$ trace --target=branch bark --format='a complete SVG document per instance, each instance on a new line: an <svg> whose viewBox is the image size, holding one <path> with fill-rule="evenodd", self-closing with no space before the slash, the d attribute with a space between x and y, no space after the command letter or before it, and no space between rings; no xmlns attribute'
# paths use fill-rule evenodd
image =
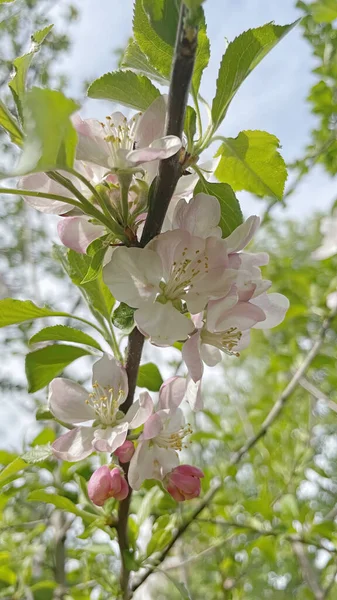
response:
<svg viewBox="0 0 337 600"><path fill-rule="evenodd" d="M233 465L238 464L246 453L262 438L281 413L286 403L299 384L314 359L317 355L323 343L328 330L333 320L337 314L337 307L330 314L323 322L319 332L317 338L307 356L293 376L267 416L258 432L250 437L246 443L236 452L232 456L230 463ZM156 569L158 565L162 563L176 542L185 532L194 521L211 502L216 494L222 488L222 483L219 483L209 490L203 499L186 520L176 531L168 546L162 551L157 559L156 564L150 566L136 582L132 585L132 591L137 590Z"/></svg>
<svg viewBox="0 0 337 600"><path fill-rule="evenodd" d="M197 28L185 27L187 9L182 2L174 54L168 100L166 135L173 135L182 137L186 107L193 70L197 45ZM158 174L155 181L154 189L140 244L142 248L154 237L159 234L171 199L179 178L182 174L181 154L179 151L176 155L159 163ZM129 388L128 396L121 408L125 413L133 402L138 372L144 341L143 335L136 328L129 337L126 366ZM122 564L120 581L124 600L128 600L130 596L129 585L129 571L125 557L129 547L127 528L129 508L131 499L131 490L129 495L124 501L120 502L117 530ZM128 465L124 469L127 477Z"/></svg>

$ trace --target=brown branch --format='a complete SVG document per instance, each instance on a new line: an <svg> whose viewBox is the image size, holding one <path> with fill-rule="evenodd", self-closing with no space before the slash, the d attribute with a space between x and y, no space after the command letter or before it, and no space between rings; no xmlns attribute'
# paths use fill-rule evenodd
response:
<svg viewBox="0 0 337 600"><path fill-rule="evenodd" d="M278 417L282 411L287 401L295 390L297 386L321 348L328 330L337 313L336 307L324 321L322 325L317 338L307 356L301 365L295 373L269 413L258 432L249 438L247 442L236 452L232 456L230 463L234 465L239 463L243 457L260 439L264 437L268 430ZM185 532L189 527L201 513L210 503L216 494L221 488L223 484L219 483L209 490L203 499L186 520L176 531L168 546L160 553L155 565L151 565L143 574L140 579L133 584L132 591L135 591L155 570L158 565L162 563L175 543Z"/></svg>
<svg viewBox="0 0 337 600"><path fill-rule="evenodd" d="M194 64L197 44L197 28L185 27L187 10L183 3L181 6L172 69L168 100L166 135L174 135L182 138L185 113ZM178 180L182 173L182 167L180 161L180 151L176 155L160 162L148 213L140 244L143 247L160 232L167 210ZM129 386L128 396L121 408L124 412L132 405L144 340L143 336L136 328L130 335L128 344L126 368ZM122 566L120 579L124 600L128 600L130 596L129 589L129 571L125 557L129 547L127 531L128 515L131 498L131 490L129 496L120 503L117 531L121 555ZM124 472L127 476L127 466Z"/></svg>

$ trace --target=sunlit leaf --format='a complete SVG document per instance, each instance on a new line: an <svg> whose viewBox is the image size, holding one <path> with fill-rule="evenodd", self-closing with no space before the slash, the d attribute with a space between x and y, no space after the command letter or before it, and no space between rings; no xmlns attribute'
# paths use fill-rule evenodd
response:
<svg viewBox="0 0 337 600"><path fill-rule="evenodd" d="M151 391L159 391L163 381L162 377L158 368L154 363L147 363L140 366L138 371L137 384L140 387L144 387Z"/></svg>
<svg viewBox="0 0 337 600"><path fill-rule="evenodd" d="M137 74L131 71L116 71L104 75L92 83L88 90L88 96L91 98L105 99L128 106L137 110L145 111L160 94L159 90L154 86L148 78L144 75Z"/></svg>
<svg viewBox="0 0 337 600"><path fill-rule="evenodd" d="M87 350L74 346L68 345L54 344L27 354L26 359L25 366L28 383L28 392L32 393L46 386L53 378L58 376L67 366L80 357L90 354Z"/></svg>
<svg viewBox="0 0 337 600"><path fill-rule="evenodd" d="M65 325L57 325L44 328L30 338L29 343L31 345L46 341L62 341L73 342L91 346L101 351L101 348L97 341L89 335L84 332Z"/></svg>

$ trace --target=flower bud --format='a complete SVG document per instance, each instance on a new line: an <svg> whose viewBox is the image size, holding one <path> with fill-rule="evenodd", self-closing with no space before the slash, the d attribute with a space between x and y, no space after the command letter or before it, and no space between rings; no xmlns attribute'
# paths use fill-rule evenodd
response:
<svg viewBox="0 0 337 600"><path fill-rule="evenodd" d="M98 506L103 506L106 500L112 497L116 498L118 500L122 500L127 497L129 489L127 482L120 471L117 467L111 470L105 465L98 468L92 475L88 483L88 495L92 502Z"/></svg>
<svg viewBox="0 0 337 600"><path fill-rule="evenodd" d="M135 451L134 445L132 441L126 440L114 453L115 455L118 459L120 463L128 463L131 459Z"/></svg>
<svg viewBox="0 0 337 600"><path fill-rule="evenodd" d="M198 468L188 465L180 465L174 469L165 477L164 484L167 490L174 499L179 502L195 498L199 496L201 491L201 486L200 479L204 477L203 472Z"/></svg>

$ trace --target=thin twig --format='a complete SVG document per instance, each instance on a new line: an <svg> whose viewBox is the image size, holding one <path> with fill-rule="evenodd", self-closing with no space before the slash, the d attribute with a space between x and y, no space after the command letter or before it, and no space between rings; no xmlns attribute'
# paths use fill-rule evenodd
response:
<svg viewBox="0 0 337 600"><path fill-rule="evenodd" d="M325 596L324 590L321 587L318 574L308 557L306 550L301 542L296 541L292 543L292 547L297 558L300 566L303 578L309 588L312 592L315 600L324 600Z"/></svg>

